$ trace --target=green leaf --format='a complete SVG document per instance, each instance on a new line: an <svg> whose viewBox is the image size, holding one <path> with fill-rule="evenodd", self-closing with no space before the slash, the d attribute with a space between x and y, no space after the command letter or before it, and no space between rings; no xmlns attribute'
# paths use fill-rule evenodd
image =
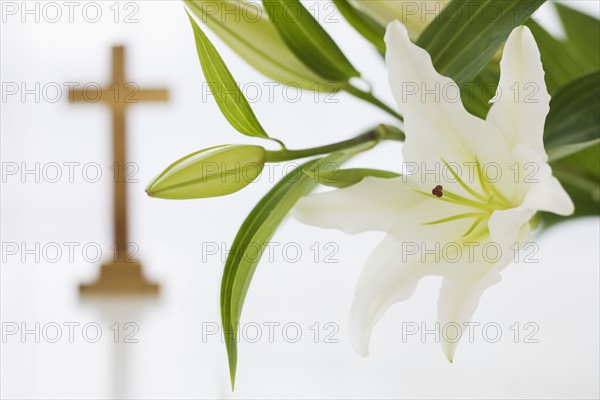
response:
<svg viewBox="0 0 600 400"><path fill-rule="evenodd" d="M203 72L207 83L212 92L220 110L231 125L242 134L249 136L265 138L269 137L259 122L231 73L216 49L194 20L188 12L188 14L194 33L197 50Z"/></svg>
<svg viewBox="0 0 600 400"><path fill-rule="evenodd" d="M176 161L168 167L148 185L146 191L151 197L169 199L195 199L222 196L237 192L255 180L261 173L265 164L266 154L265 149L259 146L245 145L222 145L198 151Z"/></svg>
<svg viewBox="0 0 600 400"><path fill-rule="evenodd" d="M555 3L557 10L562 22L570 44L585 58L588 67L597 68L600 66L600 21L593 17L559 3Z"/></svg>
<svg viewBox="0 0 600 400"><path fill-rule="evenodd" d="M573 81L558 90L551 100L550 111L546 123L544 140L551 162L553 173L560 181L571 197L575 205L575 216L600 215L600 117L598 111L600 107L600 70L596 70ZM543 214L542 218L546 224L551 225L559 221L551 215Z"/></svg>
<svg viewBox="0 0 600 400"><path fill-rule="evenodd" d="M314 73L301 62L288 48L262 8L258 5L239 0L184 0L187 7L222 40L243 59L259 72L270 78L287 85L297 86L303 89L317 91L332 92L338 89L336 85Z"/></svg>
<svg viewBox="0 0 600 400"><path fill-rule="evenodd" d="M338 9L343 16L353 27L359 33L370 42L384 55L386 47L384 42L385 28L370 17L357 9L347 0L333 0Z"/></svg>
<svg viewBox="0 0 600 400"><path fill-rule="evenodd" d="M478 75L469 81L461 84L461 98L465 107L470 113L483 119L485 119L492 105L489 101L495 96L499 81L500 73L499 61L493 58Z"/></svg>
<svg viewBox="0 0 600 400"><path fill-rule="evenodd" d="M525 25L529 27L535 39L541 54L541 59L545 73L545 80L549 93L552 94L560 87L566 84L576 77L580 76L590 70L590 68L586 68L581 60L580 56L572 47L569 43L560 40L554 37L538 24L532 21L527 21Z"/></svg>
<svg viewBox="0 0 600 400"><path fill-rule="evenodd" d="M339 169L337 164L325 165L320 164L318 168L314 168L303 171L318 183L324 185L339 188L343 188L351 186L358 183L367 177L372 177L388 179L400 177L402 175L390 171L371 169Z"/></svg>
<svg viewBox="0 0 600 400"><path fill-rule="evenodd" d="M353 66L334 41L298 0L263 0L263 4L273 23L290 50L311 70L324 78L334 81L347 81L351 78L360 76L360 74Z"/></svg>
<svg viewBox="0 0 600 400"><path fill-rule="evenodd" d="M552 98L550 105L550 111L546 120L544 142L552 161L556 161L573 153L594 145L594 142L600 139L600 99L600 70L596 70L573 81L559 89Z"/></svg>
<svg viewBox="0 0 600 400"><path fill-rule="evenodd" d="M228 355L232 388L234 387L235 377L237 366L237 330L246 294L261 255L261 251L273 235L285 217L300 198L309 193L316 187L317 183L301 171L315 167L320 163L341 163L351 157L351 153L336 153L324 158L310 161L300 166L285 177L261 200L248 216L239 230L226 261L221 286L221 309L223 329Z"/></svg>
<svg viewBox="0 0 600 400"><path fill-rule="evenodd" d="M591 147L596 146L600 143L600 139L595 139L589 141L571 144L567 144L561 145L547 149L548 156L549 158L549 162L555 162L571 155L578 153Z"/></svg>
<svg viewBox="0 0 600 400"><path fill-rule="evenodd" d="M451 78L460 85L476 76L485 66L500 47L507 39L511 31L516 27L520 25L528 18L543 4L545 0L452 0L418 38L417 44L429 52L436 70L441 74Z"/></svg>
<svg viewBox="0 0 600 400"><path fill-rule="evenodd" d="M574 216L579 216L600 215L600 143L581 151L552 164L553 173L559 180L575 204L575 212ZM542 217L546 224L551 225L562 220L554 214L543 214Z"/></svg>

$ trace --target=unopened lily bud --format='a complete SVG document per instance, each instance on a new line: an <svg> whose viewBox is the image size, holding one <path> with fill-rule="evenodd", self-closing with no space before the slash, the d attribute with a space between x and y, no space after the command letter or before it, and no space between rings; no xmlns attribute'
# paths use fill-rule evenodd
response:
<svg viewBox="0 0 600 400"><path fill-rule="evenodd" d="M287 46L270 20L266 11L257 4L240 0L184 0L187 7L201 22L205 24L245 61L258 71L271 79L284 84L309 90L323 92L335 92L340 90L339 85L319 76L305 66Z"/></svg>
<svg viewBox="0 0 600 400"><path fill-rule="evenodd" d="M371 0L367 1L361 0L352 0L351 3L383 26L387 26L392 21L397 20L401 22L407 29L411 38L415 39L424 31L428 24L434 20L449 0L425 1L389 0Z"/></svg>
<svg viewBox="0 0 600 400"><path fill-rule="evenodd" d="M231 194L240 190L256 179L260 174L264 166L266 155L265 149L259 146L249 145L222 145L198 151L180 159L169 166L147 186L146 191L150 197L169 199L194 199L216 197Z"/></svg>

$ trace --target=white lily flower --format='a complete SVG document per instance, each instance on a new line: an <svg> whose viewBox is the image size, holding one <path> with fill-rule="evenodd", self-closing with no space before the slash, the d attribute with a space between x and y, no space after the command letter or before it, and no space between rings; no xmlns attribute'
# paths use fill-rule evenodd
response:
<svg viewBox="0 0 600 400"><path fill-rule="evenodd" d="M443 276L438 305L438 320L441 327L457 324L464 331L464 323L470 320L485 289L500 281L500 271L513 260L515 242L521 245L528 240L532 226L531 219L537 211L544 211L566 216L574 211L574 204L551 171L543 144L543 130L550 99L546 89L539 50L530 31L525 26L514 29L506 43L501 64L501 77L496 99L485 121L466 112L460 99L456 83L435 71L428 53L411 42L406 28L397 21L389 24L385 38L388 51L386 55L390 84L399 107L405 118L406 141L403 148L405 170L412 169L412 175L391 179L367 178L352 187L303 198L297 207L294 215L302 222L326 228L337 228L349 233L384 230L388 235L370 257L358 283L351 312L350 327L352 343L359 354L367 356L371 329L393 303L408 299L415 291L419 280L425 276ZM447 358L452 361L459 338L442 336L442 347Z"/></svg>

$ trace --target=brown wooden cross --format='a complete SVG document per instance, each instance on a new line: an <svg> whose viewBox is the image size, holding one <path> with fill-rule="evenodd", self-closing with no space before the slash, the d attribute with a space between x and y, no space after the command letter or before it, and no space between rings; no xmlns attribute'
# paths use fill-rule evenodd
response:
<svg viewBox="0 0 600 400"><path fill-rule="evenodd" d="M112 49L112 73L111 84L101 89L97 86L87 85L82 89L71 88L69 92L69 101L80 103L95 103L100 102L109 106L112 112L113 126L113 162L115 178L114 183L114 233L116 257L112 262L102 265L99 279L90 285L81 285L79 290L83 293L111 293L154 292L158 291L158 285L147 280L144 276L139 262L134 262L128 258L129 248L127 223L126 150L126 112L128 107L141 101L168 101L168 89L139 89L135 83L126 81L125 68L125 47L115 45Z"/></svg>

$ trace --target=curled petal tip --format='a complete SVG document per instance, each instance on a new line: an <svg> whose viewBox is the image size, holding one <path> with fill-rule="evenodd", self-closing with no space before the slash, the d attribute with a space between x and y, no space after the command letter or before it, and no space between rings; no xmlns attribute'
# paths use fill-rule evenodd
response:
<svg viewBox="0 0 600 400"><path fill-rule="evenodd" d="M357 354L361 357L367 357L369 354L369 347L370 331L365 331L364 327L356 322L353 323L351 322L350 338L352 346Z"/></svg>
<svg viewBox="0 0 600 400"><path fill-rule="evenodd" d="M360 351L357 351L357 353L360 357L365 358L369 356L369 355L368 351L364 352Z"/></svg>
<svg viewBox="0 0 600 400"><path fill-rule="evenodd" d="M359 340L357 338L351 337L352 345L354 349L359 356L364 358L369 356L369 352L368 343L363 343Z"/></svg>
<svg viewBox="0 0 600 400"><path fill-rule="evenodd" d="M450 364L453 364L456 348L455 344L453 343L444 343L442 344L443 348L443 352L446 358Z"/></svg>

